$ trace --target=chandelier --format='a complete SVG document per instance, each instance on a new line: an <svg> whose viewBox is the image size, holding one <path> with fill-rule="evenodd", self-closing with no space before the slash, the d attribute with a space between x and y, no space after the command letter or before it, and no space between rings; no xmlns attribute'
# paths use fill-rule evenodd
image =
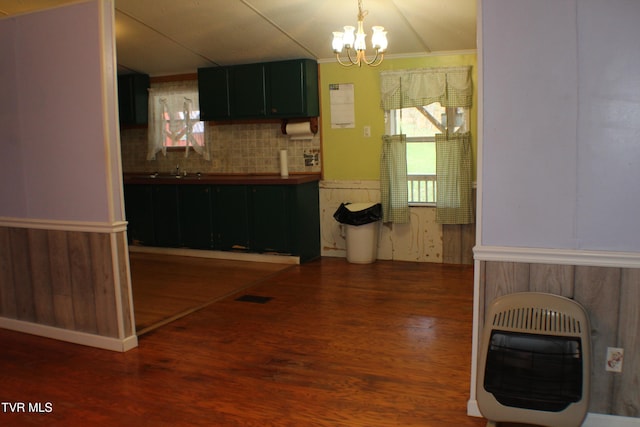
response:
<svg viewBox="0 0 640 427"><path fill-rule="evenodd" d="M366 35L363 29L363 21L368 12L362 10L362 0L358 0L358 22L357 33L355 27L351 26L344 26L344 32L333 32L333 39L332 46L338 62L342 65L348 67L356 64L360 67L363 63L370 66L377 66L383 61L384 53L388 44L386 36L387 33L382 26L372 26L373 33L371 39L372 46L375 51L375 55L371 60L367 60L366 55L366 45L365 41ZM340 58L343 48L346 49L347 58L343 60Z"/></svg>

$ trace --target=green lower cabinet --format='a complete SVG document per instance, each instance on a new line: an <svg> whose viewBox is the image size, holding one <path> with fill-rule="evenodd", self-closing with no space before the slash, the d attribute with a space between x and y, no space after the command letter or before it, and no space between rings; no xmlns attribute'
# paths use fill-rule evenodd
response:
<svg viewBox="0 0 640 427"><path fill-rule="evenodd" d="M155 246L166 247L180 247L180 233L178 207L178 200L177 185L153 185L153 225L155 237Z"/></svg>
<svg viewBox="0 0 640 427"><path fill-rule="evenodd" d="M252 236L250 248L256 252L273 252L285 254L292 254L290 226L291 205L292 195L291 189L295 186L256 185L251 187L251 193L250 220Z"/></svg>
<svg viewBox="0 0 640 427"><path fill-rule="evenodd" d="M291 212L295 212L295 216L291 217L290 226L290 232L292 236L292 252L300 257L300 262L305 262L320 257L321 253L320 230L320 222L319 189L318 182L309 182L289 187L292 194L289 206Z"/></svg>
<svg viewBox="0 0 640 427"><path fill-rule="evenodd" d="M132 185L124 185L125 215L128 223L127 228L128 241L130 245L143 246L152 246L155 244L153 220L153 190L152 186L146 185Z"/></svg>
<svg viewBox="0 0 640 427"><path fill-rule="evenodd" d="M195 249L213 249L213 243L212 211L211 190L210 185L181 185L178 189L178 196L180 231L180 246Z"/></svg>
<svg viewBox="0 0 640 427"><path fill-rule="evenodd" d="M248 190L247 186L241 185L221 185L213 187L212 201L213 205L214 248L221 250L249 250L250 239L248 213Z"/></svg>
<svg viewBox="0 0 640 427"><path fill-rule="evenodd" d="M222 185L196 184L192 185L178 184L125 184L124 192L129 244L136 245L166 247L181 247L195 249L251 252L256 253L274 253L299 256L302 263L320 256L319 197L318 181L294 185Z"/></svg>

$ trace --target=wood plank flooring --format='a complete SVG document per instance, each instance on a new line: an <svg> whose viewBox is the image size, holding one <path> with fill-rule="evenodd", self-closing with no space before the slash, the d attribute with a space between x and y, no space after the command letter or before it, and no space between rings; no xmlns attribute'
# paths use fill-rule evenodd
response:
<svg viewBox="0 0 640 427"><path fill-rule="evenodd" d="M349 264L341 258L325 258L286 269L236 295L230 296L141 337L138 348L122 354L1 330L0 372L3 402L51 402L51 413L0 413L0 426L40 425L145 426L411 426L484 427L486 420L466 416L470 370L473 272L470 266L381 261L367 265ZM243 293L274 298L265 304L236 301Z"/></svg>
<svg viewBox="0 0 640 427"><path fill-rule="evenodd" d="M133 298L137 334L142 335L158 327L202 308L219 299L258 283L275 273L289 267L289 265L261 262L254 262L181 256L171 256L136 252L130 254Z"/></svg>

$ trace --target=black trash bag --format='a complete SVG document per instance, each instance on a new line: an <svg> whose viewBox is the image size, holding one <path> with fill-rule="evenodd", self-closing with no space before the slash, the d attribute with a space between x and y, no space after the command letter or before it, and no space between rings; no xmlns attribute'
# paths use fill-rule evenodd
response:
<svg viewBox="0 0 640 427"><path fill-rule="evenodd" d="M333 216L337 221L343 224L358 226L374 222L382 219L382 205L378 203L368 208L353 212L346 207L349 203L342 203L336 211Z"/></svg>

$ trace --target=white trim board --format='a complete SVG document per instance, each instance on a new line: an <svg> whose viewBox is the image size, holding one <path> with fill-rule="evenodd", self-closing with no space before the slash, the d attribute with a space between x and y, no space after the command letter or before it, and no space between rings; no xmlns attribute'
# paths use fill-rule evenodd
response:
<svg viewBox="0 0 640 427"><path fill-rule="evenodd" d="M181 256L186 256L215 259L245 261L260 262L286 264L295 265L300 263L300 258L295 256L272 254L249 253L228 251L202 250L179 248L164 248L158 247L136 246L129 245L129 253L146 253L170 255Z"/></svg>
<svg viewBox="0 0 640 427"><path fill-rule="evenodd" d="M64 329L7 318L0 317L0 328L16 331L67 342L119 352L125 352L138 346L138 340L136 334L122 339L102 336L76 331Z"/></svg>
<svg viewBox="0 0 640 427"><path fill-rule="evenodd" d="M44 230L70 231L83 232L108 233L126 231L127 225L127 221L117 221L112 223L106 222L65 221L57 220L0 217L0 226L12 228L45 229Z"/></svg>
<svg viewBox="0 0 640 427"><path fill-rule="evenodd" d="M474 247L474 259L478 261L493 261L571 265L610 267L625 268L640 268L640 253L632 252L593 251L583 250L552 249L536 248L514 247L485 246L482 245Z"/></svg>

